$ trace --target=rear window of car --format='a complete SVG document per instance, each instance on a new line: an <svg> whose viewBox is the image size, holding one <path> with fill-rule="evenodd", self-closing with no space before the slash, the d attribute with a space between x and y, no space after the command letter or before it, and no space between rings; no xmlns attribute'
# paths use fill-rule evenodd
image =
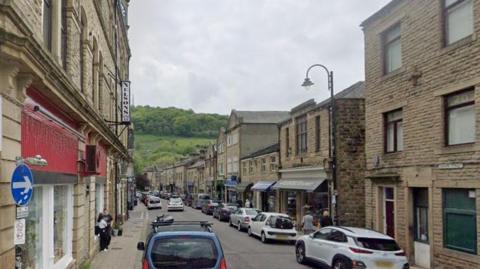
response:
<svg viewBox="0 0 480 269"><path fill-rule="evenodd" d="M293 222L291 218L283 216L272 216L270 220L270 223L271 227L278 229L292 229L293 227Z"/></svg>
<svg viewBox="0 0 480 269"><path fill-rule="evenodd" d="M394 240L386 239L366 238L357 238L356 240L359 246L369 249L373 250L386 251L396 251L400 250L400 248L397 243Z"/></svg>
<svg viewBox="0 0 480 269"><path fill-rule="evenodd" d="M217 261L218 255L214 241L212 239L204 238L198 238L186 236L184 237L180 237L163 239L159 239L154 242L151 254L151 260L156 269L162 269L171 268L180 269L197 269L210 268L214 267Z"/></svg>
<svg viewBox="0 0 480 269"><path fill-rule="evenodd" d="M149 201L151 204L155 204L160 203L160 200L152 199Z"/></svg>
<svg viewBox="0 0 480 269"><path fill-rule="evenodd" d="M199 199L203 200L207 200L211 198L210 197L209 195L201 195L200 194Z"/></svg>
<svg viewBox="0 0 480 269"><path fill-rule="evenodd" d="M175 203L179 203L183 201L179 198L172 198L174 199L170 199L170 202Z"/></svg>
<svg viewBox="0 0 480 269"><path fill-rule="evenodd" d="M252 216L256 216L258 213L257 211L252 209L253 210L250 210L246 209L245 212L246 215Z"/></svg>

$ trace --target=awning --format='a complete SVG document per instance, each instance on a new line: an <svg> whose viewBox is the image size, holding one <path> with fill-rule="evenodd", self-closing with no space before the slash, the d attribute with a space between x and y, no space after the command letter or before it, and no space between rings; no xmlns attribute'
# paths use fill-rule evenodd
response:
<svg viewBox="0 0 480 269"><path fill-rule="evenodd" d="M286 179L277 181L277 182L273 187L273 189L288 190L298 190L310 192L314 192L326 179L327 178L319 178L315 179Z"/></svg>
<svg viewBox="0 0 480 269"><path fill-rule="evenodd" d="M258 181L251 189L251 190L256 191L265 192L269 191L272 186L277 182L275 181Z"/></svg>
<svg viewBox="0 0 480 269"><path fill-rule="evenodd" d="M242 182L240 183L236 186L237 193L238 192L243 192L249 187L253 185L253 183L247 182Z"/></svg>
<svg viewBox="0 0 480 269"><path fill-rule="evenodd" d="M225 187L230 188L235 188L238 184L238 183L236 179L237 178L229 178L225 180L224 185Z"/></svg>

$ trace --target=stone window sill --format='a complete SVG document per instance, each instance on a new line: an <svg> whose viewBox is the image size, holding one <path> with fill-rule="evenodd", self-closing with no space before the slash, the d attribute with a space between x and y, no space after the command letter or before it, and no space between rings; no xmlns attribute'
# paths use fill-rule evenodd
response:
<svg viewBox="0 0 480 269"><path fill-rule="evenodd" d="M406 69L405 68L403 65L402 67L398 68L398 69L387 74L382 74L381 81L382 82L398 77L404 74Z"/></svg>
<svg viewBox="0 0 480 269"><path fill-rule="evenodd" d="M451 44L444 46L440 51L440 55L448 54L449 53L460 48L468 45L472 43L476 40L476 36L472 35L468 36L455 42Z"/></svg>
<svg viewBox="0 0 480 269"><path fill-rule="evenodd" d="M471 143L467 144L447 146L441 148L436 151L436 154L441 155L445 155L462 153L466 153L478 151L480 150L479 144Z"/></svg>

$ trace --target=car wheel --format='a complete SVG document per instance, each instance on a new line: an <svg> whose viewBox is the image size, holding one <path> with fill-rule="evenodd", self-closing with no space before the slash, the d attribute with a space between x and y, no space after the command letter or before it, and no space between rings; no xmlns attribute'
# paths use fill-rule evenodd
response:
<svg viewBox="0 0 480 269"><path fill-rule="evenodd" d="M266 236L265 232L262 232L261 235L261 242L265 244L268 243L268 238Z"/></svg>
<svg viewBox="0 0 480 269"><path fill-rule="evenodd" d="M252 238L253 234L251 230L251 227L248 227L248 232L247 232L249 236L251 236Z"/></svg>
<svg viewBox="0 0 480 269"><path fill-rule="evenodd" d="M344 258L336 258L334 262L332 268L335 269L352 269L352 265L350 261Z"/></svg>
<svg viewBox="0 0 480 269"><path fill-rule="evenodd" d="M303 243L301 243L296 246L296 259L299 264L304 264L306 261L305 251L305 247Z"/></svg>
<svg viewBox="0 0 480 269"><path fill-rule="evenodd" d="M241 224L242 223L238 222L237 230L240 231L242 230L241 225Z"/></svg>

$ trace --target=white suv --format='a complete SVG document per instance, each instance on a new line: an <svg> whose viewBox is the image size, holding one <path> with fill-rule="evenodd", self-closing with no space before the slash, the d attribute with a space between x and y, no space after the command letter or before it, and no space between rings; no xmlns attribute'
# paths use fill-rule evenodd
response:
<svg viewBox="0 0 480 269"><path fill-rule="evenodd" d="M295 242L297 235L297 233L294 227L293 222L289 216L285 214L278 213L262 212L252 219L248 227L248 236L259 236L262 242L266 243L270 240L286 241Z"/></svg>
<svg viewBox="0 0 480 269"><path fill-rule="evenodd" d="M314 233L300 237L296 243L296 258L297 262L303 264L308 260L312 260L330 266L335 269L408 269L409 265L405 253L397 244L394 239L386 235L367 229L348 227L339 227L330 226L321 229Z"/></svg>

